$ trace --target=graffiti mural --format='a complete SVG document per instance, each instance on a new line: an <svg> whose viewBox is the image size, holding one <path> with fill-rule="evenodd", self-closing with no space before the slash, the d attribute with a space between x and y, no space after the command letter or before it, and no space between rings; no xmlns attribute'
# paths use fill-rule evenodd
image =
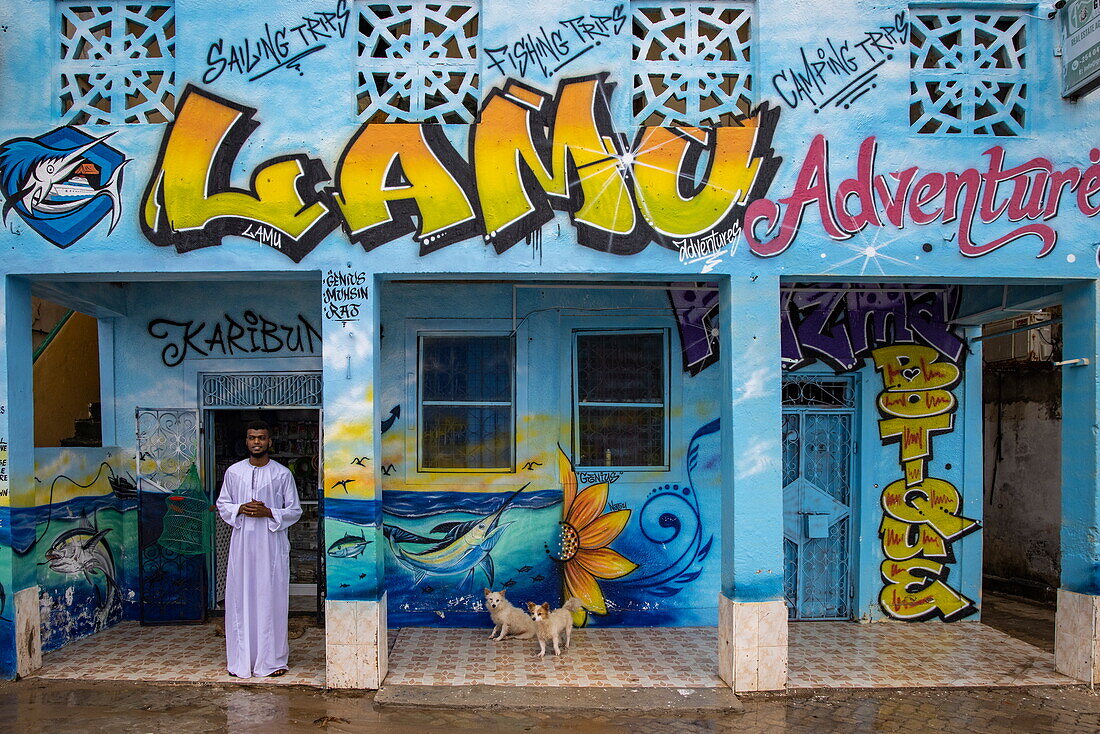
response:
<svg viewBox="0 0 1100 734"><path fill-rule="evenodd" d="M691 284L687 283L676 283L667 292L675 316L680 337L683 371L693 376L719 361L719 328L718 324L719 308L718 288L716 283Z"/></svg>
<svg viewBox="0 0 1100 734"><path fill-rule="evenodd" d="M850 109L858 99L877 87L876 80L882 66L899 56L904 59L908 51L909 24L903 11L895 15L892 22L863 32L856 40L827 38L799 48L800 60L774 74L771 79L773 88L787 106L795 109L802 103L810 105L815 114L831 106L835 109Z"/></svg>
<svg viewBox="0 0 1100 734"><path fill-rule="evenodd" d="M804 225L806 210L816 207L824 231L832 240L845 241L868 227L905 229L907 217L914 225L954 224L960 254L969 257L982 256L1021 238L1036 237L1039 245L1036 257L1048 256L1057 243L1057 230L1045 221L1057 216L1064 197L1075 195L1076 207L1088 218L1100 213L1100 204L1091 200L1100 190L1100 149L1090 149L1088 168L1071 167L1058 171L1049 159L1040 156L1007 168L1005 147L996 145L983 152L989 161L985 169L969 168L959 171L929 171L919 176L916 165L891 174L875 173L878 139L868 136L859 147L856 177L844 179L833 189L830 185L829 142L823 134L813 138L789 195L779 199L760 198L751 203L745 217L744 234L753 254L770 258L788 250ZM975 241L973 230L975 223L992 224L1006 216L1009 222L1031 221L985 243ZM998 202L1000 188L1006 192Z"/></svg>
<svg viewBox="0 0 1100 734"><path fill-rule="evenodd" d="M958 400L951 390L960 382L962 371L934 349L913 344L877 348L873 353L875 368L881 375L884 390L878 396L879 434L885 444L898 444L903 477L888 484L881 494L883 517L879 532L885 557L880 568L884 585L879 599L883 610L893 618L915 621L938 616L947 621L956 621L977 611L975 604L948 584L948 564L954 561L950 545L960 538L981 528L977 522L961 515L962 499L958 489L948 481L929 476L927 471L932 454L933 437L952 431Z"/></svg>
<svg viewBox="0 0 1100 734"><path fill-rule="evenodd" d="M38 558L38 579L43 650L50 650L118 623L133 607L135 599L136 555L126 547L126 539L136 528L136 497L126 489L133 485L123 454L116 448L40 449L36 449L36 507L13 509L13 523L34 531L21 534L31 542L25 547L12 548L16 555Z"/></svg>
<svg viewBox="0 0 1100 734"><path fill-rule="evenodd" d="M304 315L298 313L296 321L288 324L270 320L255 310L245 309L238 320L226 313L223 319L209 323L192 319L183 321L161 318L150 320L145 331L152 337L166 342L160 353L162 363L167 367L176 367L190 356L196 357L286 353L317 354L321 344L321 334Z"/></svg>
<svg viewBox="0 0 1100 734"><path fill-rule="evenodd" d="M275 27L265 22L262 34L229 41L219 38L208 45L206 56L206 68L202 77L203 84L211 84L226 73L243 77L249 82L256 81L280 69L291 69L303 77L302 62L305 58L326 48L327 44L346 35L350 17L348 0L337 0L327 7L316 9L299 16L300 22Z"/></svg>
<svg viewBox="0 0 1100 734"><path fill-rule="evenodd" d="M110 213L109 235L121 218L121 195L123 167L129 161L122 153L104 142L111 134L95 138L74 127L66 126L37 137L11 139L0 145L0 193L4 197L3 222L12 210L38 234L59 248L67 248L85 235Z"/></svg>
<svg viewBox="0 0 1100 734"><path fill-rule="evenodd" d="M923 344L931 347L949 361L958 362L966 346L950 322L957 311L960 291L954 287L912 285L901 288L885 284L851 287L822 284L791 285L783 290L781 314L782 361L784 370L796 370L820 360L839 373L859 369L875 347L896 344Z"/></svg>
<svg viewBox="0 0 1100 734"><path fill-rule="evenodd" d="M579 245L624 256L642 251L651 242L676 251L682 239L740 227L747 203L766 194L781 161L770 148L780 110L764 104L735 126L712 128L642 128L632 142L612 128L609 101L614 88L604 74L563 80L554 97L513 79L487 94L478 123L471 131L467 159L461 156L437 124L363 124L341 154L332 187L319 194L316 187L330 179L322 162L301 154L278 157L255 168L250 190L232 188L228 176L239 151L259 123L252 120L257 111L217 97L191 85L183 92L174 122L167 129L143 202L142 229L151 242L183 252L219 244L225 235L238 235L272 247L298 262L338 225L367 251L410 234L424 255L478 235L501 253L539 230L559 210L571 214ZM708 161L703 179L687 188L682 180L694 180L700 160Z"/></svg>

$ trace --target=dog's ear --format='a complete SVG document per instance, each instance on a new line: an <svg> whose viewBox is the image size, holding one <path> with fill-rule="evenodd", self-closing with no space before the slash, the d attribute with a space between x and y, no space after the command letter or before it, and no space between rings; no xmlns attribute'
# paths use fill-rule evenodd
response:
<svg viewBox="0 0 1100 734"><path fill-rule="evenodd" d="M483 591L484 595L487 596L491 593L492 593L490 589L488 588L484 588Z"/></svg>
<svg viewBox="0 0 1100 734"><path fill-rule="evenodd" d="M542 609L543 609L545 613L549 613L550 609L550 605L548 602L541 605L540 605Z"/></svg>
<svg viewBox="0 0 1100 734"><path fill-rule="evenodd" d="M528 601L526 603L528 610L533 612L533 611L536 607L536 605L532 602Z"/></svg>

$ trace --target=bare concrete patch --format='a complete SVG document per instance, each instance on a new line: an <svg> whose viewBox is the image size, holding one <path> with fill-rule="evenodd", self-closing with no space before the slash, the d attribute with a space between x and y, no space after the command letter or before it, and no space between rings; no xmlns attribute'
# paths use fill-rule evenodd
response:
<svg viewBox="0 0 1100 734"><path fill-rule="evenodd" d="M480 685L467 686L384 685L375 696L374 705L380 709L401 708L533 710L542 711L568 711L597 710L605 712L616 711L639 713L660 712L683 713L735 713L743 710L742 704L731 690L723 688L663 688L525 687Z"/></svg>

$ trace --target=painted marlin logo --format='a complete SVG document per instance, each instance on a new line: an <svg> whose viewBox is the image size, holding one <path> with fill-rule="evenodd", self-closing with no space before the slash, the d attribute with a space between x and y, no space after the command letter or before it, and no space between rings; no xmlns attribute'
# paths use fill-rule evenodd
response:
<svg viewBox="0 0 1100 734"><path fill-rule="evenodd" d="M128 161L123 154L103 142L114 133L96 139L74 127L61 127L37 138L16 138L0 144L0 193L5 201L0 219L5 222L12 209L32 228L51 243L64 248L81 238L109 213L112 217L108 234L115 228L121 215L122 168Z"/></svg>
<svg viewBox="0 0 1100 734"><path fill-rule="evenodd" d="M104 616L109 615L114 608L122 603L116 580L115 565L112 552L104 537L110 532L110 528L100 531L94 527L85 525L59 534L44 555L50 569L58 573L70 575L81 574L94 589L100 600L99 609ZM105 599L92 577L101 574L105 580L106 597Z"/></svg>
<svg viewBox="0 0 1100 734"><path fill-rule="evenodd" d="M529 482L507 498L498 509L486 516L463 522L445 522L434 527L430 532L434 535L442 533L442 537L431 538L422 536L392 525L383 524L383 533L398 563L414 574L414 584L418 583L426 576L441 576L465 573L464 584L471 581L477 568L482 568L491 588L494 577L494 565L490 554L510 522L499 522L504 511L529 484ZM404 549L404 544L431 544L430 548L417 552L410 552Z"/></svg>
<svg viewBox="0 0 1100 734"><path fill-rule="evenodd" d="M330 545L327 551L328 555L338 558L353 558L359 556L372 541L365 539L361 532L360 536L356 536L348 534L344 536Z"/></svg>

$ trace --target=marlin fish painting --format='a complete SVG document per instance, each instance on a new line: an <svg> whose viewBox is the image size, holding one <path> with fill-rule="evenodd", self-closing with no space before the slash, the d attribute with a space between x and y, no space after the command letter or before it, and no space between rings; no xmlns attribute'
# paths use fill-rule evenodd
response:
<svg viewBox="0 0 1100 734"><path fill-rule="evenodd" d="M494 566L490 553L499 541L504 531L512 522L500 522L504 512L520 493L528 487L528 483L504 500L499 508L488 515L463 522L444 522L431 529L431 535L443 534L439 537L425 537L390 524L383 524L383 535L388 540L390 549L399 564L414 574L414 586L427 576L441 576L465 574L462 584L470 583L478 567L485 573L489 587L493 586ZM410 544L432 546L424 550L412 552L404 547Z"/></svg>
<svg viewBox="0 0 1100 734"><path fill-rule="evenodd" d="M35 138L16 138L0 144L0 193L5 201L0 219L4 221L13 209L27 224L52 243L62 248L67 247L85 234L109 213L111 217L108 234L113 231L121 216L122 169L129 159L104 142L113 133L95 138L69 125Z"/></svg>
<svg viewBox="0 0 1100 734"><path fill-rule="evenodd" d="M105 620L116 606L121 606L121 598L117 584L113 555L105 538L111 529L99 530L85 522L82 526L59 534L44 555L50 569L61 574L74 575L80 574L94 589L100 601L99 610ZM106 595L101 594L98 586L92 578L98 575L104 576Z"/></svg>

